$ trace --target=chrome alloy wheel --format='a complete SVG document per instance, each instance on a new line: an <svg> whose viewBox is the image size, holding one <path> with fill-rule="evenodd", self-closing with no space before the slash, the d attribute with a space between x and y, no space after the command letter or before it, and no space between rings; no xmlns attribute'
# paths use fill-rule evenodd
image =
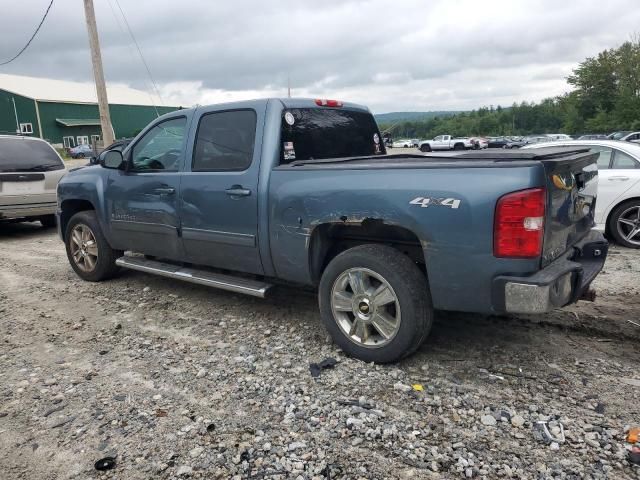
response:
<svg viewBox="0 0 640 480"><path fill-rule="evenodd" d="M618 218L617 225L618 233L629 242L635 245L640 245L640 206L632 206L622 212Z"/></svg>
<svg viewBox="0 0 640 480"><path fill-rule="evenodd" d="M375 348L383 346L391 341L398 332L401 322L401 311L399 301L392 287L382 276L371 270L364 268L352 268L342 273L334 282L331 294L331 306L334 318L345 335L352 341L361 346Z"/></svg>
<svg viewBox="0 0 640 480"><path fill-rule="evenodd" d="M94 235L91 229L86 224L78 224L72 229L71 236L70 249L73 260L78 268L85 272L90 272L94 270L96 266L98 258L98 246Z"/></svg>

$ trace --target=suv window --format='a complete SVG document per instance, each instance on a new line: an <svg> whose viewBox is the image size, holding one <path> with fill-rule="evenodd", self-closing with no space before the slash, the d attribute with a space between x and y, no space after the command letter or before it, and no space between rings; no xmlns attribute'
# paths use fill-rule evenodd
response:
<svg viewBox="0 0 640 480"><path fill-rule="evenodd" d="M297 160L327 159L349 157L378 155L386 153L381 140L380 132L372 114L368 112L348 110L337 108L300 108L284 110L281 125L281 163L285 164Z"/></svg>
<svg viewBox="0 0 640 480"><path fill-rule="evenodd" d="M42 171L59 170L65 168L60 158L53 148L47 142L36 140L29 140L17 137L15 138L0 138L0 172L13 172Z"/></svg>
<svg viewBox="0 0 640 480"><path fill-rule="evenodd" d="M177 171L179 167L179 159L182 153L185 136L186 119L185 116L168 120L156 125L143 136L133 147L131 154L132 169L136 171L155 171L164 172Z"/></svg>
<svg viewBox="0 0 640 480"><path fill-rule="evenodd" d="M633 169L638 168L638 162L634 158L627 154L619 150L616 150L613 162L612 169Z"/></svg>
<svg viewBox="0 0 640 480"><path fill-rule="evenodd" d="M210 113L202 116L198 127L192 161L192 171L239 171L246 170L251 164L253 156L257 118L254 110L238 110Z"/></svg>

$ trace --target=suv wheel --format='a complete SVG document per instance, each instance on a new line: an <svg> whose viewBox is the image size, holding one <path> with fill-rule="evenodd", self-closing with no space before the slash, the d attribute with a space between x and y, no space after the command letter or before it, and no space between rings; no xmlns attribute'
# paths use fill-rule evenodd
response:
<svg viewBox="0 0 640 480"><path fill-rule="evenodd" d="M57 223L55 215L51 214L52 215L46 215L39 218L38 219L44 228L52 228L56 227Z"/></svg>
<svg viewBox="0 0 640 480"><path fill-rule="evenodd" d="M66 228L65 241L67 256L70 263L75 272L84 280L96 282L113 277L119 270L115 263L116 259L123 255L123 251L118 251L111 248L103 234L94 211L90 210L77 213L71 218Z"/></svg>
<svg viewBox="0 0 640 480"><path fill-rule="evenodd" d="M608 230L614 238L617 243L629 248L640 248L640 201L636 200L633 200L623 203L614 208L609 218Z"/></svg>
<svg viewBox="0 0 640 480"><path fill-rule="evenodd" d="M394 248L372 244L354 247L338 255L329 263L322 276L319 289L319 302L322 320L335 342L349 355L364 361L382 363L393 362L413 353L428 335L433 321L433 310L426 278L412 260Z"/></svg>

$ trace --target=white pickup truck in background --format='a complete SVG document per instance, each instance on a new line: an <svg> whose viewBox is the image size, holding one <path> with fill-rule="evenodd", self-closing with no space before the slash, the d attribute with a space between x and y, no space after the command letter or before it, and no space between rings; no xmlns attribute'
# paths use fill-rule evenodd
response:
<svg viewBox="0 0 640 480"><path fill-rule="evenodd" d="M457 150L472 149L473 145L470 138L455 138L449 135L440 135L431 140L427 140L419 142L419 149L423 152L428 152L438 150Z"/></svg>

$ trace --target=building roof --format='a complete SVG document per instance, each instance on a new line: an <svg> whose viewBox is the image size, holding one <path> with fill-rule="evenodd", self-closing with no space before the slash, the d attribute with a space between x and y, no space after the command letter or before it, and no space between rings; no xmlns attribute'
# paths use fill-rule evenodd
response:
<svg viewBox="0 0 640 480"><path fill-rule="evenodd" d="M97 103L97 97L94 82L78 82L5 74L0 74L0 88L18 95L42 101L82 103ZM107 95L110 104L166 106L157 96L145 91L137 90L121 84L107 84Z"/></svg>
<svg viewBox="0 0 640 480"><path fill-rule="evenodd" d="M100 126L101 124L100 119L77 119L55 118L56 122L61 125L66 127L81 126Z"/></svg>

